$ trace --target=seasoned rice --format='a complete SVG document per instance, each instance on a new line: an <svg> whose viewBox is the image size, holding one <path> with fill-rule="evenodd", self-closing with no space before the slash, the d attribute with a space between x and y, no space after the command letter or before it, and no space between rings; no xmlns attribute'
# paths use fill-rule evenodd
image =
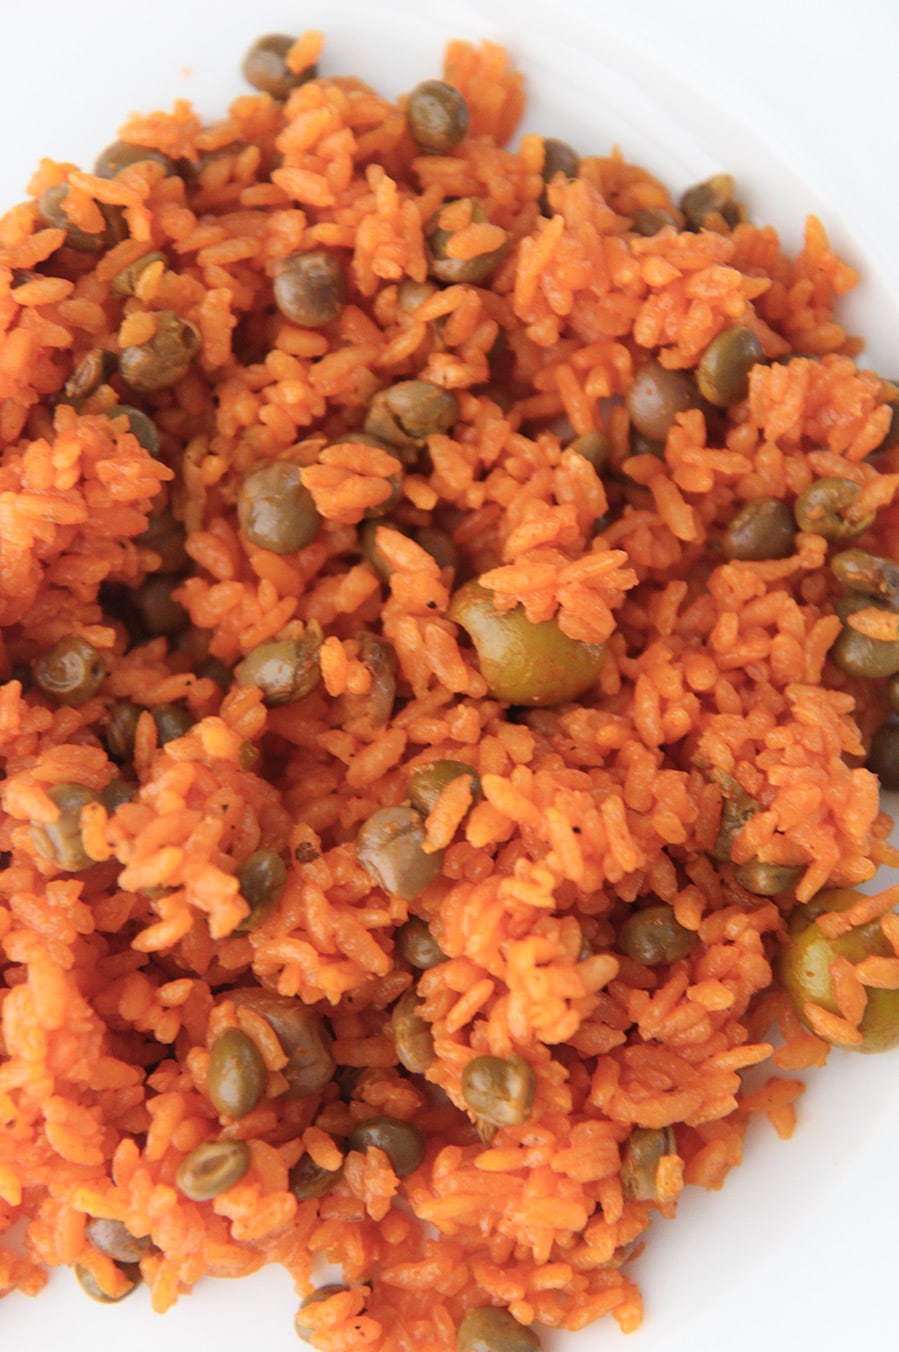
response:
<svg viewBox="0 0 899 1352"><path fill-rule="evenodd" d="M870 992L899 990L899 926L894 888L819 917L826 936L874 922L891 951L831 964L836 1007L795 1010L773 975L792 917L824 888L857 888L895 858L865 752L889 711L885 680L845 674L830 653L844 626L825 536L799 530L788 557L727 561L721 538L743 504L765 497L788 505L818 480L849 480L858 548L897 559L895 387L855 362L861 343L843 331L834 308L857 279L812 216L799 254L785 254L773 228L714 216L703 230L633 231L633 212L657 207L684 221L666 186L616 152L581 159L577 177L544 184L542 137L514 138L524 87L501 47L451 42L442 75L468 102L469 133L451 153L423 154L409 136L404 112L353 77L312 77L282 101L245 93L211 126L188 105L129 119L121 138L171 158L134 163L112 179L43 159L23 203L0 217L0 755L0 948L0 1230L25 1236L0 1251L0 1291L39 1292L53 1267L81 1265L111 1297L123 1292L123 1271L89 1240L90 1218L113 1219L152 1243L139 1268L160 1313L200 1280L282 1264L307 1297L324 1260L341 1265L346 1288L302 1311L321 1352L451 1349L468 1310L497 1304L522 1324L579 1330L608 1313L628 1332L642 1319L634 1258L655 1215L673 1216L684 1186L721 1188L754 1116L791 1135L804 1071L825 1063L830 1045L858 1046ZM498 697L453 605L465 580L478 577L496 616L552 626L572 645L605 645L585 694L531 708ZM681 411L660 447L635 446L626 396L651 353L669 372L693 371L713 339L736 323L750 329L762 352L738 403ZM406 808L411 776L437 760L462 764L419 816L430 880L410 898L378 881L356 853L359 830L381 808ZM247 471L273 461L296 466L321 525L307 545L284 553L250 542L236 509ZM115 373L77 400L63 389L87 354L153 344L166 311L188 324L200 347L180 380L138 395ZM419 448L358 442L374 395L410 379L454 394L458 416ZM350 295L334 322L301 328L272 302L278 264L313 249L339 257ZM292 1094L289 1044L245 988L263 987L322 1017L336 1070L316 1092ZM164 560L143 534L166 506L184 529L186 562L175 578L187 625L166 636L139 630L134 601ZM465 1068L478 1056L520 1059L534 1079L534 1103L523 1120L485 1129L463 1093ZM208 1096L212 1045L231 1030L256 1047L265 1091L241 1118L219 1115ZM88 641L106 668L100 689L81 704L59 703L33 682L34 661L69 634ZM241 661L269 641L314 652L315 686L281 704L239 676ZM249 1143L248 1171L209 1201L190 1201L175 1179L194 1149L218 1139ZM624 920L664 903L689 946L672 962L643 963L620 944ZM460 265L509 246L489 279L447 284L406 305L404 287L427 284L435 219ZM379 1148L346 1150L353 1128L385 1114L421 1132L425 1157L406 1174ZM629 1195L621 1161L637 1128L671 1132L649 1201ZM238 872L262 849L286 863L286 880L271 911L251 923ZM391 1012L413 986L434 1054L423 1075L403 1068ZM75 824L88 866L67 871L46 844L63 816L53 791L73 782L91 793ZM401 952L400 929L412 916L427 923L444 959L419 972ZM896 643L897 615L871 602L845 622L868 641ZM735 872L747 863L793 870L794 882L772 897L748 891ZM118 210L122 236L91 255L66 247L67 229L98 233L109 217ZM323 1195L300 1197L291 1181L303 1157L338 1178ZM133 752L112 755L109 713L134 704ZM120 404L147 411L160 434L158 456L142 445ZM289 68L301 72L320 59L321 34L307 33L290 48ZM66 229L44 225L37 200L65 184ZM164 742L156 710L173 704L189 716L179 735ZM720 854L721 821L744 797L754 805ZM600 431L608 449L599 471L571 441ZM159 251L123 299L112 281L151 251ZM114 810L102 792L124 776L132 794ZM455 563L430 552L433 527L451 544Z"/></svg>

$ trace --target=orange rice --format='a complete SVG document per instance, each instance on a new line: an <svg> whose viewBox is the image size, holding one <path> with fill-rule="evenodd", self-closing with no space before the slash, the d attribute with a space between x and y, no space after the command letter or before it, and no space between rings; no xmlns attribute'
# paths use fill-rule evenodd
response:
<svg viewBox="0 0 899 1352"><path fill-rule="evenodd" d="M787 559L723 563L720 535L743 502L765 495L790 503L813 480L838 475L859 484L860 546L896 558L898 462L883 453L896 389L852 360L860 349L833 314L856 278L811 217L801 253L789 258L768 225L634 234L631 213L649 205L680 215L663 185L616 153L582 159L577 179L553 182L541 213L543 139L530 135L508 148L523 107L522 80L496 45L450 44L444 74L469 101L470 133L451 154L423 155L408 137L404 113L355 78L313 78L280 104L263 94L238 97L225 119L208 127L187 104L129 121L122 136L183 162L179 176L148 160L109 181L45 159L30 184L31 199L0 218L0 749L2 753L0 1229L26 1221L24 1245L0 1250L0 1291L39 1292L53 1266L80 1264L113 1293L123 1277L85 1238L89 1217L115 1218L154 1244L141 1269L159 1312L199 1280L283 1263L305 1296L323 1259L341 1264L347 1289L303 1312L321 1352L449 1349L469 1308L502 1304L522 1323L577 1329L610 1312L625 1332L640 1324L641 1298L630 1262L655 1214L672 1215L684 1185L721 1188L754 1114L790 1135L803 1071L857 1040L868 989L899 985L899 957L834 964L839 1014L814 1005L802 1023L771 975L791 911L827 885L854 887L894 860L864 749L888 712L883 683L845 677L827 655L840 630L826 540L803 532ZM438 525L496 602L607 650L596 686L580 702L520 713L492 698L467 637L446 616L455 577L410 536ZM625 395L649 352L671 369L690 369L724 327L750 326L770 362L754 367L748 397L714 422L695 409L678 416L661 457L631 454ZM379 888L355 857L356 832L377 808L403 803L411 771L439 757L467 762L481 777L479 802L463 776L443 791L425 823L428 850L445 850L441 874L412 904ZM98 792L119 774L104 741L109 708L122 700L187 707L194 727L161 748L152 718L138 721L133 767L136 796L112 815L92 804L80 823L92 866L71 875L40 853L31 827L59 814L47 790L71 780ZM146 342L165 309L197 326L201 352L178 384L139 399L114 375L75 407L61 390L87 351ZM256 982L325 1015L338 1065L360 1070L351 1089L286 1099L285 1052L267 1021L226 996ZM273 459L299 464L324 525L297 553L276 556L243 538L234 506L246 470ZM460 418L414 465L350 441L375 391L413 376L456 393ZM191 623L176 639L136 643L105 599L142 586L161 558L138 538L162 503L186 526L189 561L176 591ZM210 655L231 666L262 641L301 636L322 626L321 683L305 699L268 710L255 686L222 688L200 670ZM445 201L476 196L487 220L459 225L457 258L512 244L488 283L446 285L409 314L397 301L400 282L427 280L425 226ZM303 330L270 304L277 261L312 247L336 252L349 273L349 301L333 324ZM334 1170L354 1125L383 1113L414 1123L427 1142L422 1165L399 1180L382 1151L349 1152L341 1181L321 1199L296 1201L287 1174L303 1153ZM529 1119L481 1140L459 1083L467 1062L476 1054L524 1057L537 1080ZM416 978L393 939L410 914L426 919L448 959L417 978L436 1057L423 1077L399 1066L389 1011ZM265 1066L266 1094L244 1119L220 1118L206 1092L209 1045L229 1025L255 1040ZM108 668L101 690L78 709L56 704L29 684L30 663L64 635L89 639ZM699 940L689 957L651 969L615 947L623 917L656 898ZM186 1154L216 1136L249 1141L249 1173L211 1202L188 1201L173 1182ZM71 223L96 231L102 202L124 210L125 236L100 255L75 255L37 215L36 197L64 182ZM271 916L247 933L236 871L262 845L288 862L287 884ZM674 1129L652 1203L624 1195L620 1154L635 1126ZM366 715L373 681L357 636L377 632L396 652L398 697L386 722ZM359 526L402 467L402 496L377 544L393 572L386 587L359 550ZM759 898L738 884L733 867L752 859L802 870L795 892ZM758 803L723 865L710 857L731 785ZM161 434L158 459L108 409L121 402L146 408ZM124 301L110 290L115 274L153 248L163 254ZM567 442L597 429L612 445L603 478ZM893 895L867 907L899 956ZM860 633L895 636L880 609L851 617ZM291 56L299 70L317 58L321 35L305 34Z"/></svg>

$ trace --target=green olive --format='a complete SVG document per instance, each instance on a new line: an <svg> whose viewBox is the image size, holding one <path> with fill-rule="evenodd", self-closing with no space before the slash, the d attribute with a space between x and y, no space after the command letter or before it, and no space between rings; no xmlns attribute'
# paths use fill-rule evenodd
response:
<svg viewBox="0 0 899 1352"><path fill-rule="evenodd" d="M38 199L38 210L44 224L51 228L65 230L65 245L80 253L97 253L117 242L122 237L122 209L105 205L100 207L105 223L104 228L98 233L85 231L70 221L63 207L70 191L69 184L59 184L47 188Z"/></svg>
<svg viewBox="0 0 899 1352"><path fill-rule="evenodd" d="M703 228L708 217L713 214L720 215L731 229L744 218L743 208L734 198L735 182L731 174L719 173L689 188L683 194L680 205L689 229L698 231Z"/></svg>
<svg viewBox="0 0 899 1352"><path fill-rule="evenodd" d="M253 1009L272 1026L289 1061L281 1071L288 1081L287 1099L302 1098L321 1093L334 1076L335 1064L331 1051L331 1042L319 1012L298 998L283 996L259 987L249 987L228 991L227 996L239 1005Z"/></svg>
<svg viewBox="0 0 899 1352"><path fill-rule="evenodd" d="M254 545L280 555L293 553L309 544L318 533L322 520L309 491L303 484L300 467L285 461L275 461L252 470L242 482L237 501L238 520L244 537Z"/></svg>
<svg viewBox="0 0 899 1352"><path fill-rule="evenodd" d="M440 876L444 852L426 853L424 849L425 832L422 816L409 807L398 806L379 809L360 826L356 840L356 855L359 863L372 879L388 893L412 901Z"/></svg>
<svg viewBox="0 0 899 1352"><path fill-rule="evenodd" d="M659 1163L662 1157L677 1154L674 1133L669 1125L661 1129L634 1127L622 1151L621 1180L625 1196L638 1201L652 1201L658 1199L657 1176Z"/></svg>
<svg viewBox="0 0 899 1352"><path fill-rule="evenodd" d="M328 1299L332 1296L347 1290L346 1286L336 1283L330 1283L322 1286L303 1299L300 1309L295 1317L294 1323L296 1335L304 1341L310 1341L316 1331L304 1321L302 1312L309 1306L316 1304Z"/></svg>
<svg viewBox="0 0 899 1352"><path fill-rule="evenodd" d="M657 206L636 208L632 215L631 220L632 230L639 235L646 237L652 237L667 227L677 228L678 222L673 213L665 208Z"/></svg>
<svg viewBox="0 0 899 1352"><path fill-rule="evenodd" d="M167 266L168 261L165 255L156 250L147 253L128 264L113 277L110 286L112 293L122 299L133 296L136 292L140 277L144 271L154 263L161 262Z"/></svg>
<svg viewBox="0 0 899 1352"><path fill-rule="evenodd" d="M135 737L138 722L142 708L130 700L119 701L110 708L106 718L104 737L108 753L113 760L120 761L129 761L133 758Z"/></svg>
<svg viewBox="0 0 899 1352"><path fill-rule="evenodd" d="M663 443L678 414L699 406L700 398L693 375L683 370L670 370L664 367L654 358L637 370L626 398L626 403L632 424L643 436Z"/></svg>
<svg viewBox="0 0 899 1352"><path fill-rule="evenodd" d="M194 718L185 707L174 704L153 705L149 710L156 725L158 745L161 747L186 735L194 725Z"/></svg>
<svg viewBox="0 0 899 1352"><path fill-rule="evenodd" d="M489 1055L478 1055L468 1062L461 1076L461 1091L465 1102L479 1120L497 1127L506 1127L520 1124L528 1118L532 1108L536 1087L535 1075L529 1064L517 1055L506 1058Z"/></svg>
<svg viewBox="0 0 899 1352"><path fill-rule="evenodd" d="M266 706L272 708L303 699L315 689L320 680L319 650L322 642L322 633L319 627L310 623L301 639L266 642L255 647L238 666L235 673L236 683L241 686L255 685L262 691Z"/></svg>
<svg viewBox="0 0 899 1352"><path fill-rule="evenodd" d="M250 1149L244 1140L218 1140L205 1142L191 1151L181 1163L176 1173L175 1182L179 1190L191 1200L199 1202L213 1199L237 1184L245 1176L250 1164Z"/></svg>
<svg viewBox="0 0 899 1352"><path fill-rule="evenodd" d="M673 909L669 905L659 904L631 911L617 930L617 943L621 951L636 962L652 967L676 961L688 955L696 944L696 935L684 927L676 920Z"/></svg>
<svg viewBox="0 0 899 1352"><path fill-rule="evenodd" d="M573 701L584 695L597 681L605 650L604 645L581 642L564 635L555 619L531 623L520 605L504 614L496 609L491 592L474 579L455 591L446 616L467 632L475 647L480 670L492 698L514 705L546 707Z"/></svg>
<svg viewBox="0 0 899 1352"><path fill-rule="evenodd" d="M137 1289L141 1279L140 1268L135 1264L115 1264L131 1280L131 1285L117 1295L111 1295L105 1292L99 1284L95 1276L84 1265L76 1263L74 1267L74 1274L82 1290L93 1300L101 1304L113 1304L118 1303L128 1297Z"/></svg>
<svg viewBox="0 0 899 1352"><path fill-rule="evenodd" d="M448 255L448 246L453 233L441 227L439 223L440 210L425 225L426 248L429 274L437 280L451 284L475 284L486 280L497 268L504 259L510 247L511 237L508 233L500 246L483 254L464 259L454 258ZM486 222L487 216L482 201L471 198L471 223L482 224Z"/></svg>
<svg viewBox="0 0 899 1352"><path fill-rule="evenodd" d="M347 294L346 276L340 263L334 255L323 250L291 254L278 262L273 284L275 303L284 317L303 327L316 328L329 324L339 316L346 304Z"/></svg>
<svg viewBox="0 0 899 1352"><path fill-rule="evenodd" d="M115 1262L125 1264L137 1263L155 1248L149 1236L135 1237L120 1220L91 1217L87 1222L85 1229L86 1238L93 1247Z"/></svg>
<svg viewBox="0 0 899 1352"><path fill-rule="evenodd" d="M476 771L466 763L450 759L441 759L433 761L414 770L407 781L406 794L412 806L424 817L429 814L437 802L443 790L450 782L461 777L468 777L471 781L471 793L473 802L478 802L482 795L480 779Z"/></svg>
<svg viewBox="0 0 899 1352"><path fill-rule="evenodd" d="M76 401L87 398L92 394L113 375L117 368L118 360L115 354L107 349L96 347L89 350L76 365L64 386L64 395L67 400Z"/></svg>
<svg viewBox="0 0 899 1352"><path fill-rule="evenodd" d="M881 727L873 736L866 762L867 768L879 778L883 790L894 791L899 790L899 724L888 724Z"/></svg>
<svg viewBox="0 0 899 1352"><path fill-rule="evenodd" d="M141 621L145 634L151 637L172 637L180 633L188 627L191 618L184 607L173 594L181 585L182 577L158 573L147 577L141 586L132 593L132 599Z"/></svg>
<svg viewBox="0 0 899 1352"><path fill-rule="evenodd" d="M285 34L267 34L256 40L246 54L243 64L243 74L250 85L280 101L286 100L294 89L314 78L316 74L316 66L309 66L298 72L292 71L287 64L286 57L297 39Z"/></svg>
<svg viewBox="0 0 899 1352"><path fill-rule="evenodd" d="M734 869L734 879L748 891L756 895L767 896L775 896L796 886L803 874L803 869L766 863L757 859L752 859Z"/></svg>
<svg viewBox="0 0 899 1352"><path fill-rule="evenodd" d="M794 516L800 530L815 533L834 543L844 543L857 538L873 524L874 514L869 514L860 521L848 520L843 514L844 509L853 503L861 491L859 485L850 480L832 477L816 480L800 493L794 504Z"/></svg>
<svg viewBox="0 0 899 1352"><path fill-rule="evenodd" d="M264 1062L256 1044L241 1030L230 1027L216 1038L210 1050L207 1088L210 1099L218 1113L236 1119L243 1117L254 1109L264 1094L267 1076Z"/></svg>
<svg viewBox="0 0 899 1352"><path fill-rule="evenodd" d="M385 1153L394 1172L398 1178L404 1178L415 1170L423 1161L425 1145L423 1136L416 1128L407 1122L390 1116L379 1115L362 1122L351 1131L347 1139L347 1150L364 1153L370 1148L379 1148Z"/></svg>
<svg viewBox="0 0 899 1352"><path fill-rule="evenodd" d="M414 987L410 987L396 1002L391 1012L391 1029L398 1059L405 1069L413 1074L424 1074L435 1058L434 1043L429 1024L419 1014L420 1001Z"/></svg>
<svg viewBox="0 0 899 1352"><path fill-rule="evenodd" d="M440 948L426 922L420 918L413 916L395 931L396 952L411 965L421 970L427 970L447 960L447 956Z"/></svg>
<svg viewBox="0 0 899 1352"><path fill-rule="evenodd" d="M112 419L126 416L128 421L128 430L145 450L156 459L159 454L159 433L153 420L146 414L133 406L125 405L113 405L104 410L106 416Z"/></svg>
<svg viewBox="0 0 899 1352"><path fill-rule="evenodd" d="M193 324L171 309L157 312L157 327L153 336L144 343L127 347L120 353L119 368L122 379L132 389L140 393L151 392L170 387L182 380L187 373L201 343L199 332Z"/></svg>
<svg viewBox="0 0 899 1352"><path fill-rule="evenodd" d="M758 498L745 503L731 522L723 537L724 552L728 559L744 561L759 561L789 557L795 550L795 524L793 516L786 504L774 498Z"/></svg>
<svg viewBox="0 0 899 1352"><path fill-rule="evenodd" d="M99 801L98 795L84 785L69 782L57 784L47 789L47 795L60 811L56 821L47 823L34 823L31 827L31 836L38 853L45 858L52 860L58 867L67 872L77 872L88 867L94 862L85 850L81 830L81 813L85 806Z"/></svg>
<svg viewBox="0 0 899 1352"><path fill-rule="evenodd" d="M829 939L815 922L817 917L826 912L843 912L861 899L862 894L852 889L829 889L820 893L808 904L796 908L790 923L790 941L780 952L778 964L778 975L800 1017L805 1021L805 1004L814 1003L834 1014L839 1014L830 973L830 964L836 956L843 956L854 964L870 956L893 957L894 953L877 920L853 928L840 937ZM887 1050L899 1044L899 991L871 988L867 992L867 1005L859 1026L862 1038L857 1050L868 1052Z"/></svg>
<svg viewBox="0 0 899 1352"><path fill-rule="evenodd" d="M717 407L729 407L744 400L748 395L750 373L753 367L764 360L764 352L758 339L752 330L743 325L736 325L722 331L703 352L696 371L697 386L702 397Z"/></svg>
<svg viewBox="0 0 899 1352"><path fill-rule="evenodd" d="M160 560L158 574L169 575L181 573L188 561L186 549L186 532L183 524L175 518L171 510L167 509L150 515L147 528L135 541L138 545L159 555Z"/></svg>
<svg viewBox="0 0 899 1352"><path fill-rule="evenodd" d="M410 134L418 147L429 152L444 154L451 150L462 141L468 129L469 120L467 103L461 93L454 87L440 80L430 79L418 84L410 93L406 109L406 118Z"/></svg>
<svg viewBox="0 0 899 1352"><path fill-rule="evenodd" d="M32 675L35 685L44 694L67 706L79 708L96 695L106 676L106 668L98 650L84 638L73 634L60 639L32 664Z"/></svg>
<svg viewBox="0 0 899 1352"><path fill-rule="evenodd" d="M330 1192L343 1175L343 1166L334 1171L325 1169L316 1164L309 1153L305 1151L290 1171L288 1177L288 1188L300 1202L320 1198Z"/></svg>
<svg viewBox="0 0 899 1352"><path fill-rule="evenodd" d="M593 431L574 438L569 444L567 449L580 455L590 463L597 474L601 474L607 464L611 451L611 445L607 436L602 431Z"/></svg>
<svg viewBox="0 0 899 1352"><path fill-rule="evenodd" d="M114 178L125 169L136 163L152 162L160 164L164 167L167 176L176 174L176 167L174 161L159 150L123 141L116 141L105 148L97 157L94 163L94 174L99 177L110 179Z"/></svg>
<svg viewBox="0 0 899 1352"><path fill-rule="evenodd" d="M899 565L889 559L874 555L862 550L854 548L837 553L831 560L831 569L838 580L855 592L877 597L895 606L899 600Z"/></svg>
<svg viewBox="0 0 899 1352"><path fill-rule="evenodd" d="M241 932L254 929L265 922L278 903L286 881L287 869L280 855L272 849L262 848L250 854L239 866L237 872L241 895L250 907L250 912L237 928Z"/></svg>
<svg viewBox="0 0 899 1352"><path fill-rule="evenodd" d="M506 1308L487 1306L469 1310L459 1325L456 1344L457 1352L540 1352L541 1342L533 1330L520 1324Z"/></svg>

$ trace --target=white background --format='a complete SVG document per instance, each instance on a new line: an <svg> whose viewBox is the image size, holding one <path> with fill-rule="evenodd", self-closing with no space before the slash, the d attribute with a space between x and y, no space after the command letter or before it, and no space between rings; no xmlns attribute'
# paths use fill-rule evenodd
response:
<svg viewBox="0 0 899 1352"><path fill-rule="evenodd" d="M624 7L586 1L484 0L478 5L407 0L357 5L336 0L176 2L42 0L40 5L2 0L6 62L0 90L0 203L16 202L40 154L89 164L126 114L190 96L212 118L241 87L239 67L244 48L261 32L321 27L330 34L323 69L358 73L389 94L437 72L445 38L488 36L506 43L529 77L532 127L569 139L585 154L618 142L630 158L642 159L678 189L718 168L733 171L756 219L772 220L791 244L798 240L806 210L820 211L834 239L867 280L845 310L851 324L868 336L871 361L888 374L899 374L899 160L897 156L899 7L886 0L796 2L792 0L632 0ZM746 1162L718 1195L689 1194L676 1221L658 1226L637 1269L646 1301L646 1323L626 1342L610 1319L574 1338L548 1340L554 1351L751 1352L898 1345L893 1300L898 1182L899 1052L879 1058L836 1056L800 1105L800 1130L785 1145L762 1123L750 1133ZM193 1352L199 1342L224 1352L295 1350L292 1318L296 1303L285 1274L273 1271L239 1284L208 1280L159 1322L141 1292L118 1307L96 1307L60 1272L36 1303L14 1294L0 1308L3 1345L29 1351L60 1345L68 1352L156 1352Z"/></svg>

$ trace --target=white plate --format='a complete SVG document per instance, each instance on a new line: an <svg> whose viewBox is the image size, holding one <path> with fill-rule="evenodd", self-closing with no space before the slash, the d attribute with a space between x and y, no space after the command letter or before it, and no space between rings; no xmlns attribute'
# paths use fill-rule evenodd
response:
<svg viewBox="0 0 899 1352"><path fill-rule="evenodd" d="M438 69L443 43L451 35L504 41L526 73L531 100L528 124L595 151L617 141L629 158L642 160L678 189L719 168L733 171L755 218L773 221L789 244L797 243L806 211L819 211L839 248L864 274L865 282L843 311L851 327L867 335L871 362L894 376L899 368L899 270L895 63L899 42L899 7L886 0L817 0L814 6L771 0L732 6L720 0L645 0L595 13L590 0L482 0L476 7L452 0L395 0L367 5L328 0L192 3L188 0L10 3L4 13L5 74L0 89L3 138L0 203L16 202L40 154L89 164L127 113L187 97L213 117L240 88L239 63L247 44L262 31L327 30L326 69L359 72L384 92L398 92ZM657 1225L636 1270L646 1298L646 1322L627 1344L637 1352L744 1352L893 1346L894 1219L899 1211L895 1142L899 1089L896 1054L878 1059L835 1055L800 1104L800 1129L789 1144L758 1123L748 1136L746 1161L718 1195L687 1194L676 1222ZM31 1350L61 1345L69 1352L148 1352L163 1343L167 1352L192 1352L200 1344L225 1352L298 1349L291 1325L296 1301L285 1273L272 1270L240 1283L205 1281L159 1323L141 1292L118 1307L96 1307L60 1272L37 1302L12 1295L0 1313L5 1346ZM626 1345L608 1319L581 1335L550 1342L560 1352L587 1352Z"/></svg>

